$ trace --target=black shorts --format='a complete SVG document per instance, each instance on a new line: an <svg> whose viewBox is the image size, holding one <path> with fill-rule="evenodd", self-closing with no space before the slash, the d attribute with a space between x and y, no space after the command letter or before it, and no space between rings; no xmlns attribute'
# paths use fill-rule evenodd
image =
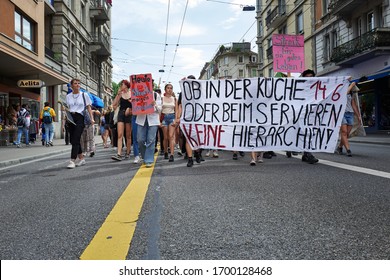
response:
<svg viewBox="0 0 390 280"><path fill-rule="evenodd" d="M130 125L132 121L132 117L131 115L127 116L125 116L125 112L124 110L120 110L118 114L118 122L130 123Z"/></svg>

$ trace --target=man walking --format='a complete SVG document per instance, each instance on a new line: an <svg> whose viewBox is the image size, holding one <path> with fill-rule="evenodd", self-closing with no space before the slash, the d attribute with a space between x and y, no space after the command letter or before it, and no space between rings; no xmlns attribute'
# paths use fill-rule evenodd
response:
<svg viewBox="0 0 390 280"><path fill-rule="evenodd" d="M45 129L46 137L45 136L46 143L45 143L47 147L52 146L53 146L54 129L54 125L53 123L56 116L55 112L53 108L49 107L49 102L44 102L44 107L40 114L40 121L42 122Z"/></svg>

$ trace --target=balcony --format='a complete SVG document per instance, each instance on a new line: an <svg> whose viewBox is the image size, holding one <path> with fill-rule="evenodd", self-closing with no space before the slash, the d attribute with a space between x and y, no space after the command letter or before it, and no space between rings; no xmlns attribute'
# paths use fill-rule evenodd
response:
<svg viewBox="0 0 390 280"><path fill-rule="evenodd" d="M96 52L96 55L102 57L104 59L108 58L111 54L110 41L108 37L101 34L90 34L90 51L92 52Z"/></svg>
<svg viewBox="0 0 390 280"><path fill-rule="evenodd" d="M357 8L367 3L369 1L363 0L331 0L328 7L329 12L334 15L338 16L344 19L349 18L353 15Z"/></svg>
<svg viewBox="0 0 390 280"><path fill-rule="evenodd" d="M103 24L110 20L110 15L109 10L111 6L108 2L107 0L90 0L90 17L95 19L95 20L98 25L102 25Z"/></svg>
<svg viewBox="0 0 390 280"><path fill-rule="evenodd" d="M266 26L269 28L274 28L281 24L283 21L287 19L286 9L286 5L280 5L273 9L270 14L267 15L266 20Z"/></svg>
<svg viewBox="0 0 390 280"><path fill-rule="evenodd" d="M377 55L390 54L390 28L377 28L335 48L334 49L331 56L331 61L340 64L345 64L358 63L363 61L368 58L373 57Z"/></svg>

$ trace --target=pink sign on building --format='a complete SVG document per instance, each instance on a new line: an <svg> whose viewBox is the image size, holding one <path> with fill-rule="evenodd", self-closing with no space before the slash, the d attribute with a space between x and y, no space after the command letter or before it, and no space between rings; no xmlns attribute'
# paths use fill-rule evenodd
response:
<svg viewBox="0 0 390 280"><path fill-rule="evenodd" d="M272 35L273 64L274 72L278 72L299 73L303 72L305 68L304 43L304 35L295 35L277 34Z"/></svg>

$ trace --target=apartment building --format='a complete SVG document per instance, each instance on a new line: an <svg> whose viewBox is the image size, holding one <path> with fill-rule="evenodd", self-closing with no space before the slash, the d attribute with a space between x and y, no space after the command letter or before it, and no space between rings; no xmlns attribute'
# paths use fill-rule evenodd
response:
<svg viewBox="0 0 390 280"><path fill-rule="evenodd" d="M316 7L315 20L316 69L319 76L351 76L354 81L359 82L360 91L359 96L363 122L367 132L374 131L390 130L390 9L388 0L349 0L345 1L331 0L315 0Z"/></svg>
<svg viewBox="0 0 390 280"><path fill-rule="evenodd" d="M314 27L312 24L314 16L314 6L312 0L256 0L256 7L257 29L258 30L257 39L260 66L259 73L261 76L270 77L274 76L273 61L274 63L273 55L272 34L304 35L304 49L305 61L303 69L313 69L315 65L315 53L313 37ZM291 74L299 75L299 73L293 73Z"/></svg>
<svg viewBox="0 0 390 280"><path fill-rule="evenodd" d="M102 98L107 106L111 103L111 74L112 70L111 57L111 44L110 15L111 1L107 0L0 0L0 112L3 125L1 134L5 134L6 130L12 130L12 120L9 116L17 104L28 104L33 120L37 119L45 101L59 113L60 109L57 101L64 100L68 90L68 84L71 78L75 77L81 80L83 89ZM55 138L61 137L60 117L57 117L55 128ZM12 143L13 133L9 133L1 144Z"/></svg>
<svg viewBox="0 0 390 280"><path fill-rule="evenodd" d="M251 42L244 42L240 43L236 43L233 43L229 46L221 45L211 61L206 63L201 72L199 79L235 79L253 77L258 77L258 56L256 52L251 51Z"/></svg>

